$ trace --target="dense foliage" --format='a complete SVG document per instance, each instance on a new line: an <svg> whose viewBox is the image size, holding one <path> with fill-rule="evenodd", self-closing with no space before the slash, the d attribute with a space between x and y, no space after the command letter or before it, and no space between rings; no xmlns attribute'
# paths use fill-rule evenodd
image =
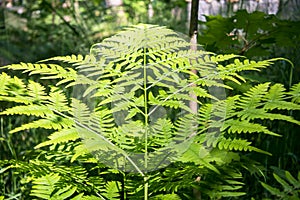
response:
<svg viewBox="0 0 300 200"><path fill-rule="evenodd" d="M242 10L229 17L211 16L207 16L207 23L201 23L202 28L200 29L202 33L198 40L210 51L221 53L232 53L246 56L250 58L258 60L276 57L286 57L294 63L295 68L291 69L290 66L280 62L275 63L272 67L257 73L243 74L245 78L252 81L252 84L245 84L239 85L228 83L235 88L236 92L246 91L255 83L270 81L284 84L289 89L292 83L299 82L300 78L299 58L299 40L300 36L299 31L299 21L283 20L273 15L268 15L261 12L248 13ZM276 138L264 137L254 141L261 148L266 149L273 154L271 158L251 155L253 159L259 161L264 164L266 178L274 187L278 187L278 182L273 178L274 167L290 171L296 177L299 170L299 156L300 149L297 141L299 141L299 128L283 123L273 122L271 126L275 132L280 132L285 136L281 138ZM253 191L259 195L262 193L261 186L257 181L253 181L253 175L245 179L249 188L249 194ZM299 119L299 112L291 112L293 116ZM284 174L274 170L280 174Z"/></svg>
<svg viewBox="0 0 300 200"><path fill-rule="evenodd" d="M275 123L286 123L296 128L300 125L299 121L293 117L293 113L300 109L300 84L296 83L286 90L283 84L271 82L255 82L245 76L269 67L278 62L289 62L284 59L271 59L258 61L250 60L238 55L230 54L218 55L194 48L171 29L151 25L141 25L131 27L97 44L93 45L88 55L59 56L35 63L23 63L4 66L0 79L1 119L16 125L0 129L8 147L13 154L11 135L21 134L25 143L30 134L35 134L37 141L30 141L36 148L24 150L24 156L5 157L0 161L3 190L2 194L6 196L13 195L21 199L36 197L46 199L140 199L144 197L151 199L188 199L205 198L216 199L239 196L259 198L263 195L249 192L246 177L264 182L265 172L262 166L253 156L262 155L270 157L271 153L258 142L264 138L283 137L280 130L273 127ZM298 181L287 171L285 177L291 185L285 191L299 188ZM25 73L33 78L29 80L10 75L11 70ZM263 182L261 188L265 187L274 194L291 195L277 190ZM195 113L189 106L189 102L197 102L199 107ZM244 90L233 89L235 85L248 84L248 89ZM275 179L286 186L285 182L274 174ZM27 118L15 118L10 115L25 115ZM196 75L189 70L198 70ZM12 182L7 181L4 177L8 177ZM10 135L3 135L9 131Z"/></svg>

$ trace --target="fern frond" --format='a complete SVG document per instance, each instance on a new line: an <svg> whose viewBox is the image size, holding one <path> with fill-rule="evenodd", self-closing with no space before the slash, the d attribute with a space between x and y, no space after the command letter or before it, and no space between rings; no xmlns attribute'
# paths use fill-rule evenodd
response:
<svg viewBox="0 0 300 200"><path fill-rule="evenodd" d="M47 106L43 105L27 105L25 106L17 106L10 108L6 109L6 110L0 113L0 115L23 115L34 116L43 117L51 115L53 115L52 109L51 111Z"/></svg>
<svg viewBox="0 0 300 200"><path fill-rule="evenodd" d="M62 62L74 64L75 63L80 63L85 60L88 59L88 56L85 56L85 57L79 54L80 55L74 55L62 56L58 56L54 57L39 61L39 63L47 62L48 61L60 61Z"/></svg>
<svg viewBox="0 0 300 200"><path fill-rule="evenodd" d="M218 140L218 142L214 144L220 149L228 150L245 151L254 151L262 153L269 155L271 155L271 154L265 151L264 151L252 146L251 145L252 142L246 141L248 140L233 138L234 139L221 137Z"/></svg>
<svg viewBox="0 0 300 200"><path fill-rule="evenodd" d="M208 150L203 147L203 146L196 143L191 143L191 144L187 150L188 151L184 152L180 159L180 161L185 162L193 162L198 165L206 167L211 170L217 173L218 174L220 174L219 170L213 165L214 164L209 163L213 161L210 158L210 156Z"/></svg>
<svg viewBox="0 0 300 200"><path fill-rule="evenodd" d="M207 75L210 76L214 76L219 78L222 80L229 80L241 85L240 81L245 82L247 81L240 75L238 73L242 71L261 71L259 70L267 67L273 63L274 59L267 60L255 62L256 61L251 61L247 59L241 62L239 59L235 59L234 62L224 66L220 64L217 65L217 72L212 75Z"/></svg>
<svg viewBox="0 0 300 200"><path fill-rule="evenodd" d="M272 86L271 86L268 92L265 96L265 101L267 101L264 106L265 109L268 110L272 110L277 109L282 110L280 109L291 110L300 110L300 105L290 102L286 101L287 97L284 86L280 84L276 84Z"/></svg>
<svg viewBox="0 0 300 200"><path fill-rule="evenodd" d="M300 122L294 119L293 117L281 114L272 113L268 113L266 110L260 109L247 109L249 110L245 110L238 112L237 111L237 116L241 118L241 120L245 120L262 119L277 120L281 120L293 123L300 125Z"/></svg>
<svg viewBox="0 0 300 200"><path fill-rule="evenodd" d="M75 81L77 76L77 72L74 69L70 68L63 68L62 66L55 64L39 64L25 63L21 63L19 64L14 64L1 67L2 69L6 68L7 69L18 70L22 70L24 74L25 73L29 73L29 75L38 74L45 75L45 77L40 78L43 79L63 79L56 84L59 85L67 82L71 82Z"/></svg>
<svg viewBox="0 0 300 200"><path fill-rule="evenodd" d="M291 87L291 91L287 94L291 95L292 99L292 102L298 103L299 105L300 101L300 83L296 84Z"/></svg>
<svg viewBox="0 0 300 200"><path fill-rule="evenodd" d="M75 153L72 157L70 161L72 163L80 157L83 157L89 154L90 154L90 152L87 148L82 142L81 144L77 145L74 149ZM89 161L93 160L92 164L93 163L97 163L99 161L96 158L94 159L92 159Z"/></svg>
<svg viewBox="0 0 300 200"><path fill-rule="evenodd" d="M46 99L46 88L42 85L38 83L31 80L30 79L27 85L26 85L23 80L22 80L17 77L11 77L4 73L3 72L0 76L0 81L2 85L0 87L0 99L3 100L8 101L25 104L39 103L44 100Z"/></svg>
<svg viewBox="0 0 300 200"><path fill-rule="evenodd" d="M249 110L253 108L256 108L262 105L261 101L262 101L264 97L268 92L267 90L268 90L270 83L263 83L265 84L260 84L254 87L253 87L241 97L239 102L238 103L238 107L245 110Z"/></svg>
<svg viewBox="0 0 300 200"><path fill-rule="evenodd" d="M110 38L105 39L102 43L94 46L98 46L98 51L96 51L97 55L106 57L112 59L119 60L119 58L124 59L125 56L144 48L145 47L149 49L151 54L154 54L156 49L157 54L162 54L165 52L163 51L170 52L181 47L181 45L186 48L188 43L178 37L175 37L177 34L169 29L167 29L153 25L137 25L118 34ZM136 37L131 37L134 35Z"/></svg>
<svg viewBox="0 0 300 200"><path fill-rule="evenodd" d="M278 109L295 110L299 110L299 105L287 101L287 97L283 87L279 84L274 85L269 88L270 83L263 83L265 84L260 84L254 87L253 87L236 101L237 105L237 108L242 110L235 110L238 117L242 120L266 119L273 120L281 120L286 121L297 124L300 124L300 122L292 118L293 117L282 114L276 113L269 113L270 110Z"/></svg>
<svg viewBox="0 0 300 200"><path fill-rule="evenodd" d="M3 71L0 76L0 93L1 97L3 95L7 96L5 95L8 95L8 86L10 82L11 79L12 78L5 73Z"/></svg>
<svg viewBox="0 0 300 200"><path fill-rule="evenodd" d="M299 199L300 191L299 192L300 182L299 178L300 172L298 172L298 180L292 176L290 172L288 171L284 171L286 172L282 172L282 174L278 173L278 175L275 173L273 173L273 176L275 180L279 183L282 189L281 189L277 187L273 187L265 183L261 182L260 182L264 188L270 192L274 197L282 199Z"/></svg>
<svg viewBox="0 0 300 200"><path fill-rule="evenodd" d="M60 112L69 111L70 109L68 105L68 101L66 96L63 92L63 91L58 88L54 87L51 87L51 88L48 99L47 99L48 101L47 102L50 109L60 111Z"/></svg>
<svg viewBox="0 0 300 200"><path fill-rule="evenodd" d="M110 181L106 183L105 188L105 193L103 193L103 196L107 198L108 199L117 199L115 200L119 199L120 195L119 193L120 183L118 182L112 181Z"/></svg>
<svg viewBox="0 0 300 200"><path fill-rule="evenodd" d="M32 189L30 195L38 197L42 199L50 199L48 200L62 199L62 200L70 198L75 192L77 188L70 185L60 189L59 188L56 192L57 186L55 185L59 182L60 178L59 174L53 174L50 174L34 179Z"/></svg>
<svg viewBox="0 0 300 200"><path fill-rule="evenodd" d="M268 128L259 124L250 122L245 120L240 121L240 120L231 119L227 120L226 120L226 121L223 127L222 126L223 131L228 128L228 133L239 133L237 134L244 133L260 133L260 132L271 135L276 136L281 136L267 129Z"/></svg>
<svg viewBox="0 0 300 200"><path fill-rule="evenodd" d="M32 97L33 99L33 101L36 101L41 102L39 101L44 100L46 99L45 95L46 97L46 88L40 84L31 80L29 80L29 82L27 86L28 90L28 95Z"/></svg>
<svg viewBox="0 0 300 200"><path fill-rule="evenodd" d="M68 119L60 117L61 116L52 115L54 116L48 115L47 118L43 119L39 119L35 121L26 124L22 124L21 126L14 129L10 131L10 133L14 133L29 129L39 128L50 129L59 130L64 128L68 128L72 126L73 126L74 123L73 120Z"/></svg>
<svg viewBox="0 0 300 200"><path fill-rule="evenodd" d="M149 138L150 142L149 146L161 147L164 146L170 142L172 138L172 134L174 126L170 120L164 118L160 118L150 127L151 129L151 133Z"/></svg>
<svg viewBox="0 0 300 200"><path fill-rule="evenodd" d="M206 56L203 58L205 62L217 63L230 60L231 59L235 58L239 58L243 57L238 55L232 54L228 54L226 55L220 55Z"/></svg>
<svg viewBox="0 0 300 200"><path fill-rule="evenodd" d="M55 189L56 188L55 185L60 179L60 178L59 174L50 174L43 176L34 180L31 192L31 196L35 196L40 198L43 199L50 199L52 193Z"/></svg>
<svg viewBox="0 0 300 200"><path fill-rule="evenodd" d="M170 200L168 199L177 200L181 200L180 196L176 194L160 194L162 195L157 195L151 198L151 200Z"/></svg>
<svg viewBox="0 0 300 200"><path fill-rule="evenodd" d="M63 129L53 133L49 136L48 135L49 140L41 143L34 147L37 148L35 149L50 145L54 145L60 143L74 141L78 139L79 139L79 134L76 128L70 128L68 129Z"/></svg>
<svg viewBox="0 0 300 200"><path fill-rule="evenodd" d="M247 59L245 59L242 63L239 59L235 59L233 63L226 65L224 70L225 71L221 70L221 74L223 72L231 72L231 73L244 71L249 70L253 70L258 71L261 69L265 68L273 63L274 59L265 60L256 62L257 61L251 61Z"/></svg>
<svg viewBox="0 0 300 200"><path fill-rule="evenodd" d="M10 94L15 95L20 95L24 93L25 93L26 87L26 86L22 80L15 76L16 77L11 77L5 73L3 71L0 75L0 95L2 96L6 96Z"/></svg>

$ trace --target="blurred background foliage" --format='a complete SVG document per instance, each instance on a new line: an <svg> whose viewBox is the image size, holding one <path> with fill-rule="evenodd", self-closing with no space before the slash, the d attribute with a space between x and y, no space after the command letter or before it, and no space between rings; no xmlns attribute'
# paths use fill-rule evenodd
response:
<svg viewBox="0 0 300 200"><path fill-rule="evenodd" d="M189 8L190 2L185 0L89 0L0 0L0 66L12 63L23 62L32 62L58 55L81 54L88 53L91 45L112 35L129 25L140 23L150 23L166 26L184 34L188 34ZM294 63L294 69L286 62L279 62L271 68L258 73L243 74L254 83L270 81L283 83L287 88L293 83L300 82L300 41L299 1L293 0L279 0L278 13L273 14L252 10L242 10L244 2L249 0L230 0L225 2L227 7L226 12L212 13L199 22L199 37L198 41L206 50L218 53L230 53L239 54L255 60L259 60L276 57L285 57ZM283 122L272 122L272 131L282 133L283 137L277 138L263 135L252 140L256 147L271 152L273 156L250 153L236 166L244 170L243 180L247 194L244 199L272 197L265 188L273 190L267 186L262 187L259 181L266 181L273 187L279 186L272 173L282 174L284 170L289 170L292 176L297 177L300 166L300 132L299 127ZM10 129L30 120L25 117L6 117L0 116L0 160L18 159L23 160L29 160L39 154L33 147L47 138L46 130L32 130L23 132L19 134L8 134ZM20 183L20 178L10 172L0 176L0 194L11 194L11 199L18 199ZM246 92L252 85L237 85L233 83L226 83L235 88L234 93ZM258 162L257 166L265 175L258 175L256 169L250 169L244 164L248 162ZM223 0L200 0L204 3L212 7ZM0 112L11 105L1 102ZM300 120L299 112L290 114L295 118ZM234 6L236 12L232 12Z"/></svg>
<svg viewBox="0 0 300 200"><path fill-rule="evenodd" d="M1 31L0 38L0 64L3 65L9 63L21 61L30 62L57 55L65 55L75 53L84 53L88 52L91 45L98 42L122 29L123 27L131 24L144 23L152 23L162 25L166 25L174 29L181 31L186 31L186 1L180 0L155 1L151 2L139 0L110 1L98 0L89 1L69 0L30 0L26 1L1 1L0 20Z"/></svg>

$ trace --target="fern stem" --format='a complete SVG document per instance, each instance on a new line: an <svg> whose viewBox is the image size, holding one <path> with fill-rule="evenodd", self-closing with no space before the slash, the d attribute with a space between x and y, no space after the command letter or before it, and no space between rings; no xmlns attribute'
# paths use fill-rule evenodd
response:
<svg viewBox="0 0 300 200"><path fill-rule="evenodd" d="M147 59L146 46L145 44L143 51L144 51L143 69L143 79L144 101L144 105L145 111L144 109L145 123L145 145L144 150L145 148L144 157L144 163L145 173L147 172L148 164L148 117L147 92ZM144 200L148 200L148 179L147 175L145 176L144 177ZM145 33L146 35L146 32Z"/></svg>
<svg viewBox="0 0 300 200"><path fill-rule="evenodd" d="M148 176L145 176L144 179L144 200L148 200Z"/></svg>

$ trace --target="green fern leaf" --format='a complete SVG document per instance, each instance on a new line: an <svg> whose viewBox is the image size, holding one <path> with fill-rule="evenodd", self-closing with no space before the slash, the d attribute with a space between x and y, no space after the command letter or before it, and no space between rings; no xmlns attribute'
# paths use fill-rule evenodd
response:
<svg viewBox="0 0 300 200"><path fill-rule="evenodd" d="M58 130L64 128L68 128L72 126L73 126L73 121L69 119L63 118L62 118L59 116L50 116L45 119L41 119L34 121L30 123L24 124L10 131L10 133L14 133L25 130L29 129L38 128L51 129Z"/></svg>
<svg viewBox="0 0 300 200"><path fill-rule="evenodd" d="M107 198L108 199L119 199L119 192L120 184L119 182L111 181L109 182L105 185L105 193L103 193L103 196Z"/></svg>
<svg viewBox="0 0 300 200"><path fill-rule="evenodd" d="M60 178L59 174L49 174L44 176L43 176L34 180L31 192L31 194L29 195L38 197L42 199L50 199L51 197L52 192L54 191L56 187L55 185L60 179Z"/></svg>
<svg viewBox="0 0 300 200"><path fill-rule="evenodd" d="M229 138L219 137L217 141L218 142L214 142L214 147L216 147L216 146L220 149L228 150L245 151L255 151L261 153L268 154L266 155L271 155L271 154L265 151L259 149L252 146L251 145L252 142L246 141L248 140L233 138L234 139Z"/></svg>
<svg viewBox="0 0 300 200"><path fill-rule="evenodd" d="M300 188L300 179L299 181L294 178L289 171L285 171L285 176L290 183L296 188Z"/></svg>
<svg viewBox="0 0 300 200"><path fill-rule="evenodd" d="M76 128L72 128L68 129L63 129L59 131L52 133L49 137L48 136L49 140L41 143L36 146L35 148L39 148L50 145L66 142L74 141L78 139L79 139L79 135Z"/></svg>
<svg viewBox="0 0 300 200"><path fill-rule="evenodd" d="M300 101L300 83L296 84L291 87L291 91L287 94L291 95L292 99L292 102L298 103L299 105Z"/></svg>
<svg viewBox="0 0 300 200"><path fill-rule="evenodd" d="M80 200L106 200L102 197L97 197L93 195L91 196L85 196L79 199Z"/></svg>
<svg viewBox="0 0 300 200"><path fill-rule="evenodd" d="M216 196L217 195L221 197L239 197L247 194L244 192L235 192L228 191L224 192L217 192ZM224 188L227 189L229 188Z"/></svg>
<svg viewBox="0 0 300 200"><path fill-rule="evenodd" d="M6 96L9 94L17 95L24 94L26 89L26 87L23 81L17 77L13 77L13 78L7 75L6 73L2 72L2 74L0 74L0 84L1 84L0 89L0 93L1 97L2 95Z"/></svg>
<svg viewBox="0 0 300 200"><path fill-rule="evenodd" d="M241 117L241 120L245 120L262 119L277 120L281 120L293 123L300 125L300 122L294 119L293 117L281 114L271 113L267 113L267 111L260 109L250 109L246 110L245 112L245 110L238 112L237 115L239 117Z"/></svg>
<svg viewBox="0 0 300 200"><path fill-rule="evenodd" d="M82 55L72 55L70 56L58 56L43 60L39 61L40 62L55 61L60 61L68 63L79 63L83 61L83 60L88 58L86 55L85 59Z"/></svg>
<svg viewBox="0 0 300 200"><path fill-rule="evenodd" d="M22 70L24 74L25 73L29 73L29 75L37 74L46 75L45 77L42 77L42 79L64 79L57 83L57 86L66 82L72 82L76 80L77 74L75 70L71 68L67 68L65 69L62 67L56 64L39 64L25 63L21 63L19 64L14 64L6 66L1 67L2 69L5 68L15 70Z"/></svg>
<svg viewBox="0 0 300 200"><path fill-rule="evenodd" d="M270 186L262 182L260 182L264 188L268 190L271 194L278 196L284 196L284 193L282 192L280 192L280 190L276 188Z"/></svg>
<svg viewBox="0 0 300 200"><path fill-rule="evenodd" d="M151 144L152 142L154 146L158 146L157 145L161 147L166 145L170 143L172 138L172 130L174 127L174 126L170 120L163 118L159 118L151 127L151 133L150 138ZM149 145L152 146L152 144Z"/></svg>
<svg viewBox="0 0 300 200"><path fill-rule="evenodd" d="M45 95L46 97L45 87L40 84L35 82L31 80L29 80L29 83L27 87L28 89L28 95L32 97L33 97L33 101L37 101L39 102L46 99Z"/></svg>
<svg viewBox="0 0 300 200"><path fill-rule="evenodd" d="M261 104L261 102L264 97L268 92L267 91L270 84L271 83L263 83L265 84L260 84L252 88L247 92L246 92L244 96L243 95L238 103L238 107L245 110L245 112L250 109L259 107Z"/></svg>
<svg viewBox="0 0 300 200"><path fill-rule="evenodd" d="M60 189L56 192L55 193L55 194L50 198L54 200L59 199L70 199L71 196L76 192L77 188L76 187L72 187L71 185L69 186L67 186L61 189Z"/></svg>
<svg viewBox="0 0 300 200"><path fill-rule="evenodd" d="M229 55L220 55L212 56L208 57L210 56L205 56L204 59L206 62L211 62L216 63L225 61L235 58L239 58L242 56L231 54L227 54Z"/></svg>
<svg viewBox="0 0 300 200"><path fill-rule="evenodd" d="M252 123L248 121L244 120L240 121L240 120L229 119L231 120L226 120L226 121L222 129L224 130L228 128L228 132L231 133L255 133L263 132L263 133L275 136L280 136L280 135L268 130L267 127L261 125L256 123Z"/></svg>
<svg viewBox="0 0 300 200"><path fill-rule="evenodd" d="M264 108L268 110L279 109L294 110L298 110L300 109L300 105L294 104L296 103L288 102L286 100L286 94L284 86L280 84L276 84L272 86L271 86L268 92L265 96L266 103L264 106Z"/></svg>
<svg viewBox="0 0 300 200"><path fill-rule="evenodd" d="M219 174L220 174L219 170L213 165L209 163L210 161L209 159L207 162L206 158L207 160L206 156L209 156L209 154L208 150L203 147L203 146L198 144L192 143L189 147L187 151L184 153L180 159L180 161L185 162L194 162L195 164L202 165L210 169Z"/></svg>
<svg viewBox="0 0 300 200"><path fill-rule="evenodd" d="M150 198L150 200L171 200L169 199L176 200L181 200L180 196L179 196L176 194L166 194L162 195L157 195L153 197Z"/></svg>
<svg viewBox="0 0 300 200"><path fill-rule="evenodd" d="M65 111L69 111L70 109L68 105L68 101L65 95L61 90L55 87L52 87L50 92L48 101L49 103L49 107L54 110L60 111L61 112Z"/></svg>
<svg viewBox="0 0 300 200"><path fill-rule="evenodd" d="M4 111L0 113L0 115L16 115L14 114L21 115L26 115L30 116L30 115L34 116L43 117L51 115L53 115L52 109L51 111L47 106L33 105L28 105L26 106L17 106L10 108L9 108Z"/></svg>
<svg viewBox="0 0 300 200"><path fill-rule="evenodd" d="M43 199L47 199L51 200L62 199L62 200L70 198L75 192L77 189L76 187L72 187L71 185L58 190L59 191L55 191L56 187L55 184L59 181L60 177L58 174L51 174L38 178L33 181L33 184L30 196L35 196Z"/></svg>
<svg viewBox="0 0 300 200"><path fill-rule="evenodd" d="M291 192L289 191L293 191L293 187L291 186L284 180L274 173L273 174L273 175L276 181L282 185L284 189L284 191Z"/></svg>
<svg viewBox="0 0 300 200"><path fill-rule="evenodd" d="M89 151L84 144L81 144L77 146L74 149L75 153L72 157L71 159L71 163L78 159L79 157L83 157L90 153ZM93 163L96 163L97 161L95 158Z"/></svg>

